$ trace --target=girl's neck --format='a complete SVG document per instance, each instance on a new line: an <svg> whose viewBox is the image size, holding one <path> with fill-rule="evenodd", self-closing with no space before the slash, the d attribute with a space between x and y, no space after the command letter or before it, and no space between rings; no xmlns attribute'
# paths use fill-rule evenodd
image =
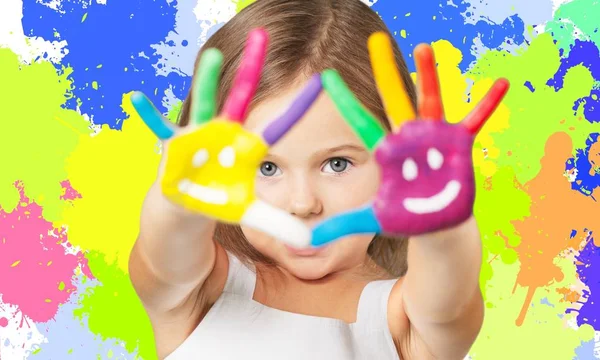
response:
<svg viewBox="0 0 600 360"><path fill-rule="evenodd" d="M303 314L323 317L336 318L350 323L355 320L358 302L363 289L368 283L375 280L392 278L384 269L370 262L362 264L335 272L316 280L300 279L284 268L276 266L256 266L257 278L253 299L263 305L281 310Z"/></svg>

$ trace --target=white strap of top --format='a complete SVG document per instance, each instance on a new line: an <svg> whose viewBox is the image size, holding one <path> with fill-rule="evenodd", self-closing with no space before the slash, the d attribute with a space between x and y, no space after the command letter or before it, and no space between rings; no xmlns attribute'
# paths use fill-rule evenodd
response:
<svg viewBox="0 0 600 360"><path fill-rule="evenodd" d="M252 299L253 297L256 281L256 273L243 264L240 261L237 257L227 252L229 263L227 278L223 292L242 296L248 299Z"/></svg>
<svg viewBox="0 0 600 360"><path fill-rule="evenodd" d="M387 309L388 301L391 291L398 279L392 279L390 280L384 280L372 281L365 286L360 297L357 314L357 322L363 330L379 330L388 328Z"/></svg>

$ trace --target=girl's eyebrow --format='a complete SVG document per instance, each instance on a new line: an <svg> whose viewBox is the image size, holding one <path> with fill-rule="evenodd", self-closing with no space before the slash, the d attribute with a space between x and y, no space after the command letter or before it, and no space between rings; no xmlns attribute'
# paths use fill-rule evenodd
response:
<svg viewBox="0 0 600 360"><path fill-rule="evenodd" d="M320 150L311 155L311 158L318 158L327 156L328 154L335 153L343 151L351 151L361 153L361 155L367 155L369 152L364 146L352 144L345 144L337 146Z"/></svg>
<svg viewBox="0 0 600 360"><path fill-rule="evenodd" d="M337 152L342 151L353 151L368 154L368 150L364 146L352 144L345 144L337 146L320 150L315 153L311 155L311 158L322 157L328 154ZM279 156L269 153L265 156L265 160L267 158L274 161L280 160Z"/></svg>
<svg viewBox="0 0 600 360"><path fill-rule="evenodd" d="M345 144L343 145L337 146L321 150L316 153L319 154L323 154L347 150L362 152L367 152L367 151L364 146L357 145L351 144Z"/></svg>

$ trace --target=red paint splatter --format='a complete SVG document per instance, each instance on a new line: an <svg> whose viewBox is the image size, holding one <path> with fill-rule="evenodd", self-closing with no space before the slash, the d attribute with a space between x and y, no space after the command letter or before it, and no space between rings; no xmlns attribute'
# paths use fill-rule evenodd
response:
<svg viewBox="0 0 600 360"><path fill-rule="evenodd" d="M74 254L67 254L64 249L67 242L66 232L62 229L54 228L52 224L42 217L42 208L24 195L23 185L19 181L15 185L19 192L21 197L19 206L9 214L0 208L0 280L0 290L3 302L16 305L20 308L21 312L36 322L46 322L54 317L60 304L66 302L71 294L77 288L72 283L72 279L75 269L80 265L87 276L92 277L87 266L87 261L81 252Z"/></svg>

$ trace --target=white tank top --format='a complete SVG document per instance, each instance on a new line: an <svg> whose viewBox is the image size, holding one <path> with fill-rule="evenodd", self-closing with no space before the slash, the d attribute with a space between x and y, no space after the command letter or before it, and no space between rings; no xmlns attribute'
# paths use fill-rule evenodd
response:
<svg viewBox="0 0 600 360"><path fill-rule="evenodd" d="M377 360L400 359L393 342L387 321L387 306L389 295L397 279L375 281L368 283L361 293L356 322L349 324L341 320L293 313L271 308L253 300L256 277L255 272L245 266L235 257L229 254L229 270L224 291L191 335L172 353L164 360L188 360L192 359L221 360L301 360L309 359L344 360Z"/></svg>

